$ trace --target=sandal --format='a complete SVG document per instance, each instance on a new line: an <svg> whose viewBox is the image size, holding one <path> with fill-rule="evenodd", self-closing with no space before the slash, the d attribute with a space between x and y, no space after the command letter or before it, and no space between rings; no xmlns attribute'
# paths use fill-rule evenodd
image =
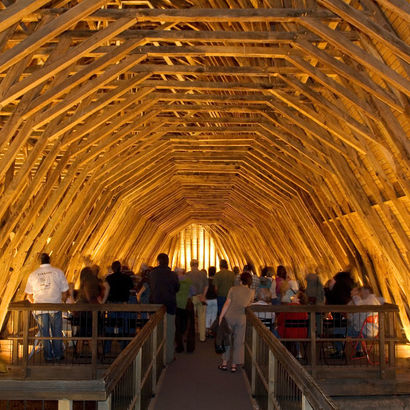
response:
<svg viewBox="0 0 410 410"><path fill-rule="evenodd" d="M236 366L232 366L230 370L232 374L233 373L236 373L238 370Z"/></svg>
<svg viewBox="0 0 410 410"><path fill-rule="evenodd" d="M223 371L227 371L228 369L227 370L227 365L220 364L218 367L219 370Z"/></svg>

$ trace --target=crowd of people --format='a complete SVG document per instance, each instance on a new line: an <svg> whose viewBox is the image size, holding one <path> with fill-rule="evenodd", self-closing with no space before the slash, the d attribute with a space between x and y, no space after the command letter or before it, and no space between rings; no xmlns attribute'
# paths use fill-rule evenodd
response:
<svg viewBox="0 0 410 410"><path fill-rule="evenodd" d="M199 268L198 260L192 259L188 273L182 268L170 269L168 255L162 253L157 256L158 265L154 268L142 263L140 272L136 275L118 261L113 262L109 273L104 279L100 275L100 268L95 265L83 268L80 273L78 290L73 283L68 284L63 272L51 265L49 255L41 254L41 266L29 276L25 291L29 300L35 303L153 303L165 305L167 338L166 351L166 363L173 362L176 353L195 350L195 336L198 332L200 342L205 342L208 337L214 337L216 327L228 329L230 340L223 352L219 370L235 372L244 359L245 317L245 308L250 305L306 304L355 305L374 305L382 303L373 293L369 286L358 287L349 272L339 272L324 285L316 273L307 274L303 285L288 273L285 267L280 265L275 269L266 265L258 276L252 263L247 263L242 270L235 266L231 271L226 260L220 260L219 270L212 266L207 270ZM307 313L279 313L276 318L274 312L259 312L260 319L269 321L272 332L279 338L307 337L307 327L296 336L286 325L288 319L307 320ZM35 316L41 337L62 337L62 321L61 312L36 312ZM334 314L333 335L357 337L363 326L363 319L353 314L349 319L349 326L342 324L342 314ZM44 356L47 361L61 360L64 356L61 340L45 341L44 342ZM114 328L108 311L106 335L115 334ZM342 354L343 345L336 343L335 358ZM111 342L104 342L104 352L111 351ZM90 329L86 330L81 336L91 336ZM125 311L122 319L127 319ZM372 335L370 327L367 334ZM132 330L128 329L127 334L131 334ZM358 347L357 354L361 355Z"/></svg>

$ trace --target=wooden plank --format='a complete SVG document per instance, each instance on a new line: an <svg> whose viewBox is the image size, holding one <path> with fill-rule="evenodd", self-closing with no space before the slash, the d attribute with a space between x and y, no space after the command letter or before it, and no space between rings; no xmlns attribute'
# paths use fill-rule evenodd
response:
<svg viewBox="0 0 410 410"><path fill-rule="evenodd" d="M404 19L406 22L410 23L410 6L408 2L404 0L377 0L375 1L388 10L389 10L399 15L399 17Z"/></svg>
<svg viewBox="0 0 410 410"><path fill-rule="evenodd" d="M317 2L340 16L346 21L365 33L378 41L391 50L405 61L410 64L410 46L400 39L400 38L365 16L361 11L340 0L320 0Z"/></svg>
<svg viewBox="0 0 410 410"><path fill-rule="evenodd" d="M5 9L0 11L0 32L4 31L20 21L23 17L35 11L43 6L49 2L49 0L18 0Z"/></svg>
<svg viewBox="0 0 410 410"><path fill-rule="evenodd" d="M297 22L302 16L309 16L314 18L332 21L340 19L335 14L326 10L299 9L287 8L265 8L261 9L251 8L238 8L232 9L220 8L216 9L210 8L168 9L129 9L125 8L121 10L109 9L111 10L99 10L85 20L102 21L115 19L127 16L131 16L136 17L138 22L155 22L159 23L168 22L175 22L179 23L184 22L203 22L208 23L239 22L243 23L260 22Z"/></svg>
<svg viewBox="0 0 410 410"><path fill-rule="evenodd" d="M98 32L91 37L67 52L60 58L55 60L52 64L48 64L46 67L36 70L33 74L11 87L0 99L0 105L4 106L22 95L32 88L41 83L46 81L57 73L72 65L76 61L96 48L101 44L105 42L126 28L132 26L136 22L133 20L121 19L104 29ZM133 43L137 46L139 42L137 41ZM128 47L126 51L131 51ZM119 57L117 53L116 57Z"/></svg>
<svg viewBox="0 0 410 410"><path fill-rule="evenodd" d="M21 59L35 51L39 47L44 44L50 39L60 34L86 16L92 13L103 5L106 0L85 0L71 8L62 15L55 18L43 27L37 30L24 41L0 55L0 73L11 67Z"/></svg>
<svg viewBox="0 0 410 410"><path fill-rule="evenodd" d="M334 58L324 51L303 40L300 40L294 43L295 47L316 58L328 67L334 70L334 72L344 77L354 84L356 84L399 112L403 112L403 106L395 97L363 73L335 58Z"/></svg>
<svg viewBox="0 0 410 410"><path fill-rule="evenodd" d="M388 83L395 87L406 95L410 97L410 81L403 77L383 62L371 55L361 48L339 36L336 32L327 26L307 17L303 17L301 20L301 24L313 32L323 37L323 39L327 41L335 47L345 53L352 58L357 61L365 67L374 72Z"/></svg>

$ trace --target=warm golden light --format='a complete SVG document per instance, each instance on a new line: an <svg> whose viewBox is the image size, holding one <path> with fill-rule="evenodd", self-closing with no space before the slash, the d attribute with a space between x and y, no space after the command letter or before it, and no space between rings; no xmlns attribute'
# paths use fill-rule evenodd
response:
<svg viewBox="0 0 410 410"><path fill-rule="evenodd" d="M174 262L173 267L182 267L188 270L190 269L190 263L191 259L198 259L200 269L204 268L208 270L210 266L216 266L218 271L219 265L219 259L218 252L223 255L226 251L222 249L217 249L213 238L206 226L192 224L179 233L178 238L179 248L176 249L176 254L171 258Z"/></svg>

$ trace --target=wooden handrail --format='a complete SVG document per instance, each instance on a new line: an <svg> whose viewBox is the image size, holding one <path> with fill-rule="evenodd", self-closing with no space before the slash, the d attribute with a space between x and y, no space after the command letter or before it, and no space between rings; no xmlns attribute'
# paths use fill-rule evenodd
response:
<svg viewBox="0 0 410 410"><path fill-rule="evenodd" d="M382 305L298 305L294 304L286 305L252 305L251 307L252 311L259 312L314 312L318 313L339 312L353 313L370 312L399 312L399 309L397 305L387 303Z"/></svg>
<svg viewBox="0 0 410 410"><path fill-rule="evenodd" d="M256 330L258 335L273 353L275 357L281 364L301 391L303 395L307 398L310 404L316 409L337 409L337 406L333 402L318 385L313 378L279 340L277 340L269 330L264 325L250 308L246 308L246 313L247 319Z"/></svg>
<svg viewBox="0 0 410 410"><path fill-rule="evenodd" d="M139 351L150 336L153 330L164 317L165 313L165 307L162 306L149 320L138 334L130 343L119 355L111 365L104 373L103 378L107 394L108 395L110 394L120 379L132 360L134 359Z"/></svg>
<svg viewBox="0 0 410 410"><path fill-rule="evenodd" d="M33 311L81 311L101 311L124 312L156 312L164 305L156 304L129 304L125 303L119 304L115 303L97 304L84 304L76 303L72 304L60 303L31 303L27 301L22 301L18 302L14 302L10 303L8 309L11 311L24 311L28 310Z"/></svg>

